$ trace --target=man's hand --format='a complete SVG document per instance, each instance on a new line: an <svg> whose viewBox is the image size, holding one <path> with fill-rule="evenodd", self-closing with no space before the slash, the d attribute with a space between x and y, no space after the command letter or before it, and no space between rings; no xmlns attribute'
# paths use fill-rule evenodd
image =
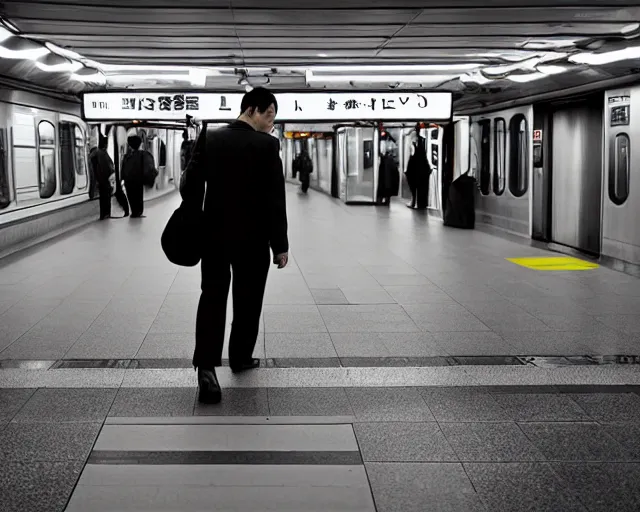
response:
<svg viewBox="0 0 640 512"><path fill-rule="evenodd" d="M287 266L288 262L288 253L283 253L276 255L274 258L274 264L277 264L279 269L285 268Z"/></svg>

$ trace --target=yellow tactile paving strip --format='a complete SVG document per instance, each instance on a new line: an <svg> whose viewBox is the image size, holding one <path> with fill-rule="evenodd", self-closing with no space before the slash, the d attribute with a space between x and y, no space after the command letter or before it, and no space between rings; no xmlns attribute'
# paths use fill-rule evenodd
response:
<svg viewBox="0 0 640 512"><path fill-rule="evenodd" d="M595 269L599 267L598 264L567 256L553 256L551 257L532 257L510 258L505 258L509 261L516 264L533 270L552 271L578 271Z"/></svg>

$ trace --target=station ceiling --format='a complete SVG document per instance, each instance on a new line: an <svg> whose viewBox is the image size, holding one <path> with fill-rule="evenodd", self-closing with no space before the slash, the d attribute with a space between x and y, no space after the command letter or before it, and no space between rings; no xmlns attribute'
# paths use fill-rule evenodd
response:
<svg viewBox="0 0 640 512"><path fill-rule="evenodd" d="M243 91L248 86L267 85L275 90L436 89L454 91L457 108L474 108L515 98L633 75L640 66L640 1L607 0L323 0L211 0L52 0L0 2L0 12L4 24L0 38L0 75L75 94L85 91L143 88Z"/></svg>

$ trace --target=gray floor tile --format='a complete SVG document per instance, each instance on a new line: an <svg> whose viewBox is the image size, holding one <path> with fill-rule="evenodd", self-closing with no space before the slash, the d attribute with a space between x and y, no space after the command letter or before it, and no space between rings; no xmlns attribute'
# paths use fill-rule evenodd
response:
<svg viewBox="0 0 640 512"><path fill-rule="evenodd" d="M357 423L353 425L363 458L366 462L452 462L458 460L454 452L437 423L433 422L396 422L390 423L379 422L375 423Z"/></svg>
<svg viewBox="0 0 640 512"><path fill-rule="evenodd" d="M424 399L437 420L441 422L468 422L491 421L505 421L509 420L507 413L493 397L488 393L467 389L448 389L422 388L421 392Z"/></svg>
<svg viewBox="0 0 640 512"><path fill-rule="evenodd" d="M497 355L518 355L518 350L512 345L507 342L497 333L485 331L478 332L442 332L432 333L434 341L441 350L441 354L452 355L466 356Z"/></svg>
<svg viewBox="0 0 640 512"><path fill-rule="evenodd" d="M384 334L363 332L364 333L331 333L331 338L337 353L341 357L389 357L393 353L386 344L384 340Z"/></svg>
<svg viewBox="0 0 640 512"><path fill-rule="evenodd" d="M552 465L554 470L576 494L589 511L596 512L634 512L640 509L640 464L611 463L587 463L583 464L569 463L556 463Z"/></svg>
<svg viewBox="0 0 640 512"><path fill-rule="evenodd" d="M635 460L640 461L640 425L636 424L603 424L603 431L621 445L624 451Z"/></svg>
<svg viewBox="0 0 640 512"><path fill-rule="evenodd" d="M0 433L0 445L3 449L0 453L0 460L7 462L61 462L75 460L85 460L88 456L100 430L101 423L32 423L26 424L13 422L6 426Z"/></svg>
<svg viewBox="0 0 640 512"><path fill-rule="evenodd" d="M148 333L146 336L135 357L140 359L145 358L153 359L156 358L192 358L195 344L195 334L190 332L184 333Z"/></svg>
<svg viewBox="0 0 640 512"><path fill-rule="evenodd" d="M228 389L223 389L221 403L213 405L202 404L196 401L196 405L194 414L200 416L269 416L269 406L267 392L267 388L230 388Z"/></svg>
<svg viewBox="0 0 640 512"><path fill-rule="evenodd" d="M549 331L552 329L543 322L532 315L523 312L518 314L500 313L474 313L480 320L491 329L497 332L512 331L516 330L521 331Z"/></svg>
<svg viewBox="0 0 640 512"><path fill-rule="evenodd" d="M385 286L385 290L395 301L402 305L438 303L447 304L455 304L455 302L450 296L434 285L423 285L421 286Z"/></svg>
<svg viewBox="0 0 640 512"><path fill-rule="evenodd" d="M577 423L519 423L520 427L526 435L532 442L545 456L550 461L628 461L633 457L623 450L622 446L606 434L602 426L595 423Z"/></svg>
<svg viewBox="0 0 640 512"><path fill-rule="evenodd" d="M558 314L539 314L535 316L542 321L552 329L560 331L590 331L607 330L606 326L595 318L595 317L586 313L581 314L566 314L562 315Z"/></svg>
<svg viewBox="0 0 640 512"><path fill-rule="evenodd" d="M542 463L465 463L464 467L476 490L489 510L502 511L561 512L586 512L586 510L559 478L548 464Z"/></svg>
<svg viewBox="0 0 640 512"><path fill-rule="evenodd" d="M60 422L95 421L103 421L106 417L116 395L116 389L70 389L40 388L35 393L15 417L14 422L47 422L56 421Z"/></svg>
<svg viewBox="0 0 640 512"><path fill-rule="evenodd" d="M571 397L592 419L602 422L629 422L640 423L640 396L633 393L624 393L620 394L589 394L571 395Z"/></svg>
<svg viewBox="0 0 640 512"><path fill-rule="evenodd" d="M500 393L492 396L504 410L510 419L521 421L584 421L590 419L585 413L569 396L557 394L508 394Z"/></svg>
<svg viewBox="0 0 640 512"><path fill-rule="evenodd" d="M308 305L274 306L264 306L265 332L270 333L298 333L321 332L328 332L317 306Z"/></svg>
<svg viewBox="0 0 640 512"><path fill-rule="evenodd" d="M78 341L70 347L64 355L64 358L86 358L90 359L105 358L133 358L140 348L146 335L146 331L137 331L115 324L116 325L104 329L93 326L78 339Z"/></svg>
<svg viewBox="0 0 640 512"><path fill-rule="evenodd" d="M247 452L260 451L284 451L288 452L305 451L327 451L352 452L358 449L356 440L351 425L284 425L280 424L238 425L223 424L159 425L115 425L107 424L103 428L93 450L98 451L243 451Z"/></svg>
<svg viewBox="0 0 640 512"><path fill-rule="evenodd" d="M461 461L466 462L517 462L546 461L545 457L535 448L515 423L442 423L441 427L448 441Z"/></svg>
<svg viewBox="0 0 640 512"><path fill-rule="evenodd" d="M193 412L196 390L191 388L145 388L141 389L131 388L120 388L108 416L131 417L183 416L191 416Z"/></svg>
<svg viewBox="0 0 640 512"><path fill-rule="evenodd" d="M271 414L275 416L350 416L354 414L345 390L338 388L268 388L269 407Z"/></svg>
<svg viewBox="0 0 640 512"><path fill-rule="evenodd" d="M443 304L430 304L426 305L406 305L405 309L413 321L423 330L429 332L454 332L487 331L490 329L475 316L459 305Z"/></svg>
<svg viewBox="0 0 640 512"><path fill-rule="evenodd" d="M343 287L341 289L349 304L394 304L397 302L380 286L376 287L368 288L351 288Z"/></svg>
<svg viewBox="0 0 640 512"><path fill-rule="evenodd" d="M34 389L0 389L0 421L9 421L15 416L31 397L35 391Z"/></svg>
<svg viewBox="0 0 640 512"><path fill-rule="evenodd" d="M27 511L50 512L63 512L83 467L83 462L73 461L75 462L40 462L28 463L20 462L3 464L3 471L0 471L0 507L3 512L23 512Z"/></svg>
<svg viewBox="0 0 640 512"><path fill-rule="evenodd" d="M476 493L461 464L455 463L365 463L378 512L425 512L425 510L437 512L479 512L487 510Z"/></svg>
<svg viewBox="0 0 640 512"><path fill-rule="evenodd" d="M277 511L294 510L374 512L375 509L363 467L339 467L311 468L302 466L292 467L262 467L258 475L250 466L230 467L213 467L199 468L207 480L200 485L187 486L174 483L156 483L157 478L147 478L148 484L143 486L129 485L117 486L110 485L78 486L66 511L71 512L125 510L150 511L165 510L198 511L212 509L228 511ZM235 481L234 485L219 485L216 481L231 473ZM166 472L175 479L182 467L170 467ZM265 476L270 472L281 477L279 482ZM237 485L244 480L253 481L255 485ZM151 468L145 467L138 471L146 475ZM301 483L291 485L292 481Z"/></svg>
<svg viewBox="0 0 640 512"><path fill-rule="evenodd" d="M335 349L328 333L267 333L265 336L266 357L277 358L317 358L338 357Z"/></svg>
<svg viewBox="0 0 640 512"><path fill-rule="evenodd" d="M367 422L380 421L417 421L426 422L435 420L418 390L413 388L350 388L346 390L357 420Z"/></svg>
<svg viewBox="0 0 640 512"><path fill-rule="evenodd" d="M348 304L348 301L341 290L339 288L329 289L316 289L318 288L310 290L317 305L337 305Z"/></svg>
<svg viewBox="0 0 640 512"><path fill-rule="evenodd" d="M376 333L391 332L415 332L419 330L400 305L361 305L339 306L319 306L320 311L330 333L372 332Z"/></svg>
<svg viewBox="0 0 640 512"><path fill-rule="evenodd" d="M596 316L596 319L605 325L613 329L630 334L640 333L640 320L638 312L631 314L621 314Z"/></svg>

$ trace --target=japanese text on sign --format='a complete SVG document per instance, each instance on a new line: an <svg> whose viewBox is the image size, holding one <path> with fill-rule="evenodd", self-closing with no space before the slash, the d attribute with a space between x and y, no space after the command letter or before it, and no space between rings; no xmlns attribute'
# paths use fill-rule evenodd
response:
<svg viewBox="0 0 640 512"><path fill-rule="evenodd" d="M416 120L427 121L450 120L452 112L452 98L449 92L353 93L340 92L336 93L315 92L311 93L282 93L276 95L279 107L277 121L347 121L370 120ZM238 93L219 94L211 93L88 93L84 95L84 115L87 120L110 119L169 120L181 120L187 114L208 120L231 121L240 114L240 106L243 95Z"/></svg>

